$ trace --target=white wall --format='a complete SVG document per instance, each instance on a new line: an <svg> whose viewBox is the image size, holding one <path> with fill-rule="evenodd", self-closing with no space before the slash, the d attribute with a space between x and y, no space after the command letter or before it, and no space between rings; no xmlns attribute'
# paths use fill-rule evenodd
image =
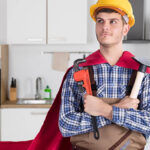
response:
<svg viewBox="0 0 150 150"><path fill-rule="evenodd" d="M21 98L34 98L35 94L35 81L37 77L42 77L43 81L43 88L48 84L52 89L52 97L55 97L61 83L61 80L64 74L64 72L60 71L52 70L52 55L54 54L43 54L44 51L54 51L54 48L43 46L10 46L9 55L9 86L11 77L15 77L17 80L17 85L18 97ZM72 66L72 60L78 58L82 58L82 54L78 55L79 54L74 54L73 56L71 53L70 57L70 61L68 66ZM60 49L61 51L61 46Z"/></svg>
<svg viewBox="0 0 150 150"><path fill-rule="evenodd" d="M10 46L9 49L9 86L11 77L15 77L17 79L18 93L18 97L21 98L34 98L35 92L35 82L36 78L40 76L41 77L43 78L43 89L48 83L52 89L52 95L54 98L59 88L64 72L63 72L52 70L52 58L53 54L43 54L44 51L75 51L87 51L91 52L96 50L99 48L98 44L95 42L85 45L72 45L50 46ZM127 50L131 52L137 56L143 57L150 58L150 44L148 43L142 44L124 44L124 50ZM68 67L72 65L74 60L78 58L82 58L83 54L78 54L70 53L70 59Z"/></svg>

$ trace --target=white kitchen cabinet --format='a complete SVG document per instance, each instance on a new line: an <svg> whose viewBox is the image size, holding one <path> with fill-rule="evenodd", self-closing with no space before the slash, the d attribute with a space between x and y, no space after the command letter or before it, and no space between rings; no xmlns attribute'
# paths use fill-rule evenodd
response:
<svg viewBox="0 0 150 150"><path fill-rule="evenodd" d="M7 29L6 33L7 35L6 39L8 44L86 44L87 40L87 0L62 0L64 1L56 0L7 0L7 20L6 25L7 23Z"/></svg>
<svg viewBox="0 0 150 150"><path fill-rule="evenodd" d="M46 42L46 0L7 0L7 43L10 44L45 44Z"/></svg>
<svg viewBox="0 0 150 150"><path fill-rule="evenodd" d="M0 1L3 6L1 10L0 21L1 19L0 34L0 43L15 44L85 44L87 41L87 0L62 0L64 1L56 0L9 0L5 1L1 0Z"/></svg>
<svg viewBox="0 0 150 150"><path fill-rule="evenodd" d="M6 32L7 34L6 29L7 31L6 24L7 26L6 21L7 20L6 17L7 19L6 13L7 15L6 10L6 4L7 6L6 0L0 0L0 44L5 44L7 40L6 37Z"/></svg>
<svg viewBox="0 0 150 150"><path fill-rule="evenodd" d="M35 137L40 130L41 127L45 119L47 113L49 109L47 108L32 108L34 109L28 108L2 108L1 111L1 140L4 141L14 141L29 140L35 138Z"/></svg>
<svg viewBox="0 0 150 150"><path fill-rule="evenodd" d="M48 0L48 43L51 44L58 44L62 43L73 44L86 44L87 40L87 0Z"/></svg>

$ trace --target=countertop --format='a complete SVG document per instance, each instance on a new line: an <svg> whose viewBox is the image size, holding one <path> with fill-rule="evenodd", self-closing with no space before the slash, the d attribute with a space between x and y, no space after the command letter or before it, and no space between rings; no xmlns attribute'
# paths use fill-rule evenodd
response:
<svg viewBox="0 0 150 150"><path fill-rule="evenodd" d="M17 104L17 101L13 101L13 102L8 100L6 101L0 105L0 108L50 108L52 104Z"/></svg>

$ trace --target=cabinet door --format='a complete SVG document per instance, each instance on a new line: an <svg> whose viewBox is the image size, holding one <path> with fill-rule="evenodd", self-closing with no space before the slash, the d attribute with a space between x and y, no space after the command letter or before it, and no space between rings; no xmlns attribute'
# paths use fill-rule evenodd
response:
<svg viewBox="0 0 150 150"><path fill-rule="evenodd" d="M12 109L1 109L1 140L4 141L14 141L29 140L35 138L35 137L40 130L41 127L45 119L47 113L49 109L47 108L36 108L32 109L24 108L25 109L18 108Z"/></svg>
<svg viewBox="0 0 150 150"><path fill-rule="evenodd" d="M87 40L87 0L48 0L48 43L51 44L65 44L63 43L72 44L86 44Z"/></svg>
<svg viewBox="0 0 150 150"><path fill-rule="evenodd" d="M6 8L6 4L7 6L6 0L0 0L0 44L6 44L7 40L6 39L6 26L7 28L6 20L7 16L6 15L7 13Z"/></svg>
<svg viewBox="0 0 150 150"><path fill-rule="evenodd" d="M10 44L39 44L46 43L46 0L7 0L7 43Z"/></svg>

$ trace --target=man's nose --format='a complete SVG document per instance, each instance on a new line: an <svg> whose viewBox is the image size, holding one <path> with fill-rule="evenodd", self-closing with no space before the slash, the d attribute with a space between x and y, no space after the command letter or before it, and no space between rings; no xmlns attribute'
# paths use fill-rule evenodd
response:
<svg viewBox="0 0 150 150"><path fill-rule="evenodd" d="M105 30L109 30L110 26L109 21L108 23L107 21L103 23L103 29Z"/></svg>

